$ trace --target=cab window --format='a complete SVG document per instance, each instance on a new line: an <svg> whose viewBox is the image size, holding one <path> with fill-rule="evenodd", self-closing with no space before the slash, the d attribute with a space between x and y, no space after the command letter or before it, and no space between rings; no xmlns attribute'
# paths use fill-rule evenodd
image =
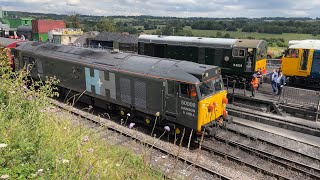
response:
<svg viewBox="0 0 320 180"><path fill-rule="evenodd" d="M245 49L240 49L237 48L233 49L233 53L232 51L233 57L244 57L245 55Z"/></svg>
<svg viewBox="0 0 320 180"><path fill-rule="evenodd" d="M221 78L218 79L215 79L214 82L215 92L217 92L223 90L223 85L224 87L223 82Z"/></svg>
<svg viewBox="0 0 320 180"><path fill-rule="evenodd" d="M221 78L216 79L212 80L211 80L204 82L199 85L199 88L201 95L202 98L210 95L220 91L223 90L223 83Z"/></svg>
<svg viewBox="0 0 320 180"><path fill-rule="evenodd" d="M197 92L195 86L195 85L183 83L181 83L180 86L180 96L186 98L192 99L196 99L197 97Z"/></svg>
<svg viewBox="0 0 320 180"><path fill-rule="evenodd" d="M285 57L290 58L298 58L299 56L299 50L297 49L288 49L285 55Z"/></svg>

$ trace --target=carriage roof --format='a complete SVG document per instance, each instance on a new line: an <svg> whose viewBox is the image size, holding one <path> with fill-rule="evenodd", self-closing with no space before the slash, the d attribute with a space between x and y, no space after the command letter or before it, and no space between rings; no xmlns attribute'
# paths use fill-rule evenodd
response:
<svg viewBox="0 0 320 180"><path fill-rule="evenodd" d="M0 47L6 47L11 48L12 45L14 45L19 42L24 41L22 40L12 39L8 38L0 37Z"/></svg>
<svg viewBox="0 0 320 180"><path fill-rule="evenodd" d="M216 38L196 37L176 36L172 36L150 35L141 35L140 34L138 42L151 43L159 44L178 45L199 46L205 47L226 48L240 47L244 48L258 48L263 40L240 39Z"/></svg>
<svg viewBox="0 0 320 180"><path fill-rule="evenodd" d="M289 46L290 49L319 49L320 51L320 40L302 40L302 42L301 40L299 44L299 42L295 42L295 44Z"/></svg>

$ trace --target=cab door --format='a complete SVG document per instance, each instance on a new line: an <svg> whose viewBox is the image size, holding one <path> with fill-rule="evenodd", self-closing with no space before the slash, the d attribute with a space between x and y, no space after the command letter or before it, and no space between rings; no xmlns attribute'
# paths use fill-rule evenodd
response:
<svg viewBox="0 0 320 180"><path fill-rule="evenodd" d="M307 71L308 69L309 53L310 50L308 49L302 49L302 53L300 57L299 64L299 71Z"/></svg>
<svg viewBox="0 0 320 180"><path fill-rule="evenodd" d="M179 89L174 81L169 81L168 79L166 88L165 103L165 111L167 116L174 118L176 118L177 114L177 107L178 91Z"/></svg>
<svg viewBox="0 0 320 180"><path fill-rule="evenodd" d="M194 84L189 84L181 82L179 85L179 99L177 108L178 112L177 123L185 125L183 126L189 127L195 129L197 128L197 123L198 123L197 119L198 115L198 97L196 87Z"/></svg>

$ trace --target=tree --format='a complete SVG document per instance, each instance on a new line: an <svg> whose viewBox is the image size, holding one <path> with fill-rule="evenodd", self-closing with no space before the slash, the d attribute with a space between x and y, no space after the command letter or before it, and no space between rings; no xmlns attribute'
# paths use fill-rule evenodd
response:
<svg viewBox="0 0 320 180"><path fill-rule="evenodd" d="M97 26L100 32L116 32L118 28L117 27L117 26L112 19L106 18L103 19L99 22Z"/></svg>
<svg viewBox="0 0 320 180"><path fill-rule="evenodd" d="M81 28L81 24L79 19L80 15L80 14L77 13L73 13L73 14L69 16L70 22L71 23L70 26L72 28Z"/></svg>
<svg viewBox="0 0 320 180"><path fill-rule="evenodd" d="M223 37L221 32L217 32L216 35L217 38L219 38Z"/></svg>
<svg viewBox="0 0 320 180"><path fill-rule="evenodd" d="M227 38L231 38L230 34L228 33L227 33L222 37Z"/></svg>
<svg viewBox="0 0 320 180"><path fill-rule="evenodd" d="M150 30L157 29L157 28L154 21L148 21L144 23L144 29L146 30Z"/></svg>

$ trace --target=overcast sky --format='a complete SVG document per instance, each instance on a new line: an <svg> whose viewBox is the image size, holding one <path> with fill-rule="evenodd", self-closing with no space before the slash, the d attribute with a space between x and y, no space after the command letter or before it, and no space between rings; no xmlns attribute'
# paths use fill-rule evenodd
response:
<svg viewBox="0 0 320 180"><path fill-rule="evenodd" d="M239 0L0 0L0 4L3 10L16 11L22 11L48 13L67 14L75 12L82 14L107 16L112 15L143 15L164 16L187 17L216 17L220 18L227 17L247 17L251 18L256 17L320 17L320 0Z"/></svg>

